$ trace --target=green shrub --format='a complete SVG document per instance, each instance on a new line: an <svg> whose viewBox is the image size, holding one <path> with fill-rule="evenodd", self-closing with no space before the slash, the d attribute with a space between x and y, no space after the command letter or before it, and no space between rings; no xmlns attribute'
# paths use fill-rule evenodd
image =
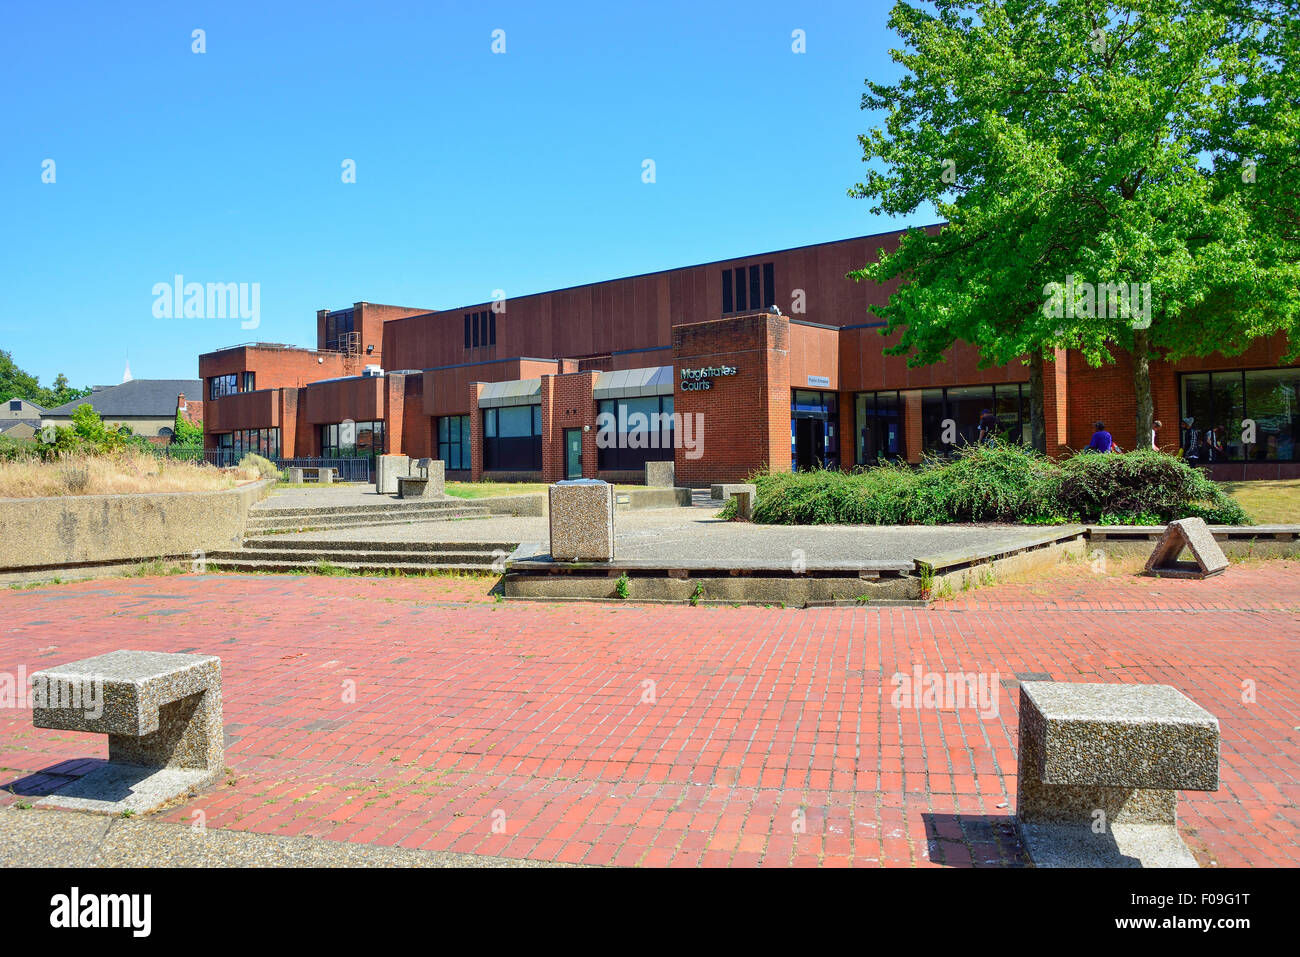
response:
<svg viewBox="0 0 1300 957"><path fill-rule="evenodd" d="M38 457L38 446L34 440L20 440L0 435L0 462L5 462L32 459Z"/></svg>
<svg viewBox="0 0 1300 957"><path fill-rule="evenodd" d="M1162 522L1185 517L1200 517L1213 524L1249 524L1249 520L1241 506L1203 472L1189 465L1180 458L1152 450L1140 450L1119 454L1080 453L1060 463L1057 496L1063 511L1077 514L1085 521L1099 521L1104 514Z"/></svg>
<svg viewBox="0 0 1300 957"><path fill-rule="evenodd" d="M245 468L256 469L262 478L279 479L282 474L280 469L268 459L255 453L246 453L239 462L239 468Z"/></svg>
<svg viewBox="0 0 1300 957"><path fill-rule="evenodd" d="M760 473L751 477L759 492L753 518L758 523L796 525L829 524L938 524L954 522L1020 522L1042 524L1076 521L1148 524L1195 516L1217 524L1249 524L1242 508L1202 472L1176 457L1153 451L1105 454L1081 453L1059 464L1024 446L1000 443L959 447L951 459L928 459L917 469L904 464L884 464L849 473L825 470L794 473Z"/></svg>

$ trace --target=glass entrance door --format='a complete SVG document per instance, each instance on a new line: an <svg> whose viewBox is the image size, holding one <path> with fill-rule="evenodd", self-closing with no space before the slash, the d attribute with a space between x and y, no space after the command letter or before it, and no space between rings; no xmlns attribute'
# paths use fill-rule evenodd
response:
<svg viewBox="0 0 1300 957"><path fill-rule="evenodd" d="M565 433L566 463L565 477L570 480L582 478L582 429L566 429Z"/></svg>

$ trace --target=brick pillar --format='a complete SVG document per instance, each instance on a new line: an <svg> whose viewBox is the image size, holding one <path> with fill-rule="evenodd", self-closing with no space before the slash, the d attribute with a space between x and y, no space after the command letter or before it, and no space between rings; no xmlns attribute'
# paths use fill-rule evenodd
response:
<svg viewBox="0 0 1300 957"><path fill-rule="evenodd" d="M563 448L562 438L557 441L555 437L556 427L555 394L555 375L540 375L541 412L542 482L553 483L563 478Z"/></svg>
<svg viewBox="0 0 1300 957"><path fill-rule="evenodd" d="M838 393L839 413L838 429L840 464L841 470L852 470L856 465L856 453L857 433L855 393Z"/></svg>
<svg viewBox="0 0 1300 957"><path fill-rule="evenodd" d="M297 451L300 447L298 440L298 400L299 390L295 388L278 389L277 401L279 408L279 418L281 441L281 457L291 458L301 454Z"/></svg>
<svg viewBox="0 0 1300 957"><path fill-rule="evenodd" d="M565 430L575 428L583 429L582 477L594 478L598 472L598 457L594 385L599 375L599 371L590 370L568 374L541 376L543 481L553 483L564 479L566 468Z"/></svg>
<svg viewBox="0 0 1300 957"><path fill-rule="evenodd" d="M383 412L385 423L385 451L390 454L404 454L405 394L405 376L389 374L384 377Z"/></svg>
<svg viewBox="0 0 1300 957"><path fill-rule="evenodd" d="M907 461L912 464L919 464L922 458L923 446L922 421L922 393L918 391L906 391L902 393L903 411L904 453Z"/></svg>
<svg viewBox="0 0 1300 957"><path fill-rule="evenodd" d="M483 474L483 434L482 415L478 406L478 399L486 383L478 382L468 383L468 406L471 423L471 447L470 451L471 469L471 481L479 481Z"/></svg>
<svg viewBox="0 0 1300 957"><path fill-rule="evenodd" d="M1057 348L1052 358L1043 361L1043 400L1046 437L1046 455L1057 457L1065 453L1068 442L1068 378L1066 350Z"/></svg>

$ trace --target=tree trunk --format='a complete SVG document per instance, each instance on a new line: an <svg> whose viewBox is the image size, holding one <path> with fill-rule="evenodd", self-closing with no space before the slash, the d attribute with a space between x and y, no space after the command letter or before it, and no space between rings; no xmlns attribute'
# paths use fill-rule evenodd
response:
<svg viewBox="0 0 1300 957"><path fill-rule="evenodd" d="M1133 376L1136 404L1136 449L1152 448L1153 443L1153 426L1154 414L1151 390L1149 362L1150 352L1150 341L1149 332L1145 329L1134 329Z"/></svg>
<svg viewBox="0 0 1300 957"><path fill-rule="evenodd" d="M1044 379L1043 358L1040 352L1035 351L1030 358L1030 421L1031 437L1033 448L1042 453L1046 453L1047 442L1044 402Z"/></svg>

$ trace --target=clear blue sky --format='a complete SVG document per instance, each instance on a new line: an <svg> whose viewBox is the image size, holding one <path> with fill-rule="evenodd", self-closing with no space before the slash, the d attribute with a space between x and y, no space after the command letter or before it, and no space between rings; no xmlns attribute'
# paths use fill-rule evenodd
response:
<svg viewBox="0 0 1300 957"><path fill-rule="evenodd" d="M199 353L250 339L314 345L314 311L367 301L445 308L486 300L497 287L513 295L896 228L845 193L863 172L855 135L880 120L858 109L864 78L894 78L884 0L850 2L530 3L106 3L7 3L0 14L0 207L5 214L0 250L0 345L47 386L61 370L78 386L119 381L127 357L136 378L193 377ZM246 331L233 319L156 319L151 288L179 273L188 281L260 283L261 328ZM807 53L790 51L794 29L806 30ZM340 182L345 158L357 163L357 183ZM506 31L506 54L490 52L494 29ZM206 30L206 53L191 52L194 29ZM657 183L641 182L645 158L655 160ZM55 160L55 184L41 183L45 159ZM935 221L926 209L913 222Z"/></svg>

